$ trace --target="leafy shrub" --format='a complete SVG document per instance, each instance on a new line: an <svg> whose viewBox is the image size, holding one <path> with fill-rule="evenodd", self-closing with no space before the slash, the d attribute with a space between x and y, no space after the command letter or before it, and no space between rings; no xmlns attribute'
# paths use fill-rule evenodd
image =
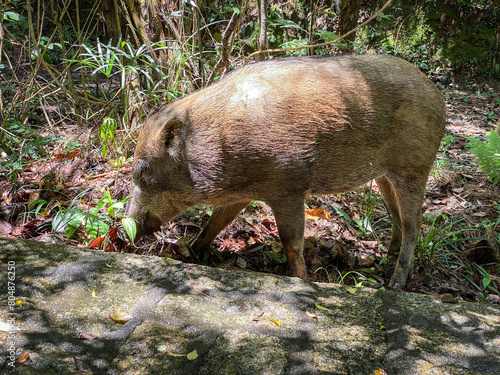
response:
<svg viewBox="0 0 500 375"><path fill-rule="evenodd" d="M474 154L477 159L479 166L495 184L498 184L500 180L500 135L493 130L486 136L485 141L481 141L473 139L469 139L469 145L470 151Z"/></svg>

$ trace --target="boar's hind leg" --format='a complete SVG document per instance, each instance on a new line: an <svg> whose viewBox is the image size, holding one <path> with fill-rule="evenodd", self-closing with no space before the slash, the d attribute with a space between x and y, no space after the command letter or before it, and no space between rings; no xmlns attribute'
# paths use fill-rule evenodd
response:
<svg viewBox="0 0 500 375"><path fill-rule="evenodd" d="M426 175L419 176L414 174L412 175L401 175L397 176L393 179L389 177L392 183L393 191L395 194L397 203L398 202L402 233L402 242L401 249L393 275L388 286L391 288L398 289L404 287L413 268L414 260L414 253L418 238L422 217L422 205L425 193Z"/></svg>
<svg viewBox="0 0 500 375"><path fill-rule="evenodd" d="M377 186L391 216L392 222L392 228L391 241L388 253L389 257L393 257L400 251L402 242L401 220L400 217L396 194L394 189L391 183L387 177L383 176L383 177L376 179Z"/></svg>
<svg viewBox="0 0 500 375"><path fill-rule="evenodd" d="M212 215L205 226L195 239L190 248L197 254L204 250L207 250L212 242L221 230L225 228L251 201L246 201L244 202L240 202L233 204L216 208L213 212Z"/></svg>
<svg viewBox="0 0 500 375"><path fill-rule="evenodd" d="M278 229L278 231L287 259L286 267L288 276L298 277L304 279L308 278L303 254L304 230L304 201L303 197L289 197L287 198L282 198L278 201L273 202L271 201L267 202L271 207L273 211Z"/></svg>

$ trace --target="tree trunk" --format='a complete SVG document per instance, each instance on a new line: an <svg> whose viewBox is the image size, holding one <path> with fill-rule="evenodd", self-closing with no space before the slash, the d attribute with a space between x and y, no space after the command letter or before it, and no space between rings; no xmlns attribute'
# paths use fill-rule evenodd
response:
<svg viewBox="0 0 500 375"><path fill-rule="evenodd" d="M340 0L340 16L338 30L337 34L342 35L353 29L357 26L358 22L360 6L359 0ZM346 38L347 46L341 49L343 53L349 53L353 51L353 46L352 42L354 42L357 33L353 33Z"/></svg>

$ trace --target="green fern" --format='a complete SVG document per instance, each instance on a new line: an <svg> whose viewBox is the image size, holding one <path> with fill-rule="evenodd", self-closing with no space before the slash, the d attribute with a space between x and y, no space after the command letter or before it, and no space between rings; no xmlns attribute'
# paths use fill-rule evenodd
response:
<svg viewBox="0 0 500 375"><path fill-rule="evenodd" d="M479 166L494 183L494 184L498 184L500 180L500 135L493 130L486 136L485 141L481 141L472 139L469 140L469 145L470 151L474 154L477 159Z"/></svg>

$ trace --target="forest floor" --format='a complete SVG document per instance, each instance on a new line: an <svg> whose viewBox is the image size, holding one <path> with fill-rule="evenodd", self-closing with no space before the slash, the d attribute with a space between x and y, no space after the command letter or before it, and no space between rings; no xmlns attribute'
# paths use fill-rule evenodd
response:
<svg viewBox="0 0 500 375"><path fill-rule="evenodd" d="M115 159L103 155L96 129L67 125L43 130L41 137L51 132L58 140L46 146L47 156L23 167L18 173L16 186L6 178L8 171L0 175L0 235L13 238L29 238L37 241L66 243L82 247L99 248L105 251L121 251L175 258L184 261L224 267L283 274L285 258L280 246L277 230L270 208L261 202L254 202L228 227L217 237L209 253L193 255L187 244L209 217L210 207L195 207L152 237L142 239L136 248L116 236L116 213L108 208L127 196L131 175L131 158L121 162ZM467 146L469 138L481 138L496 126L500 118L500 90L497 82L457 79L443 88L448 110L447 131L434 168L429 178L424 209L424 221L416 253L418 257L412 281L404 288L408 291L442 296L447 302L488 300L500 304L499 232L500 228L500 187L492 183L479 168ZM310 197L307 202L305 237L305 256L311 281L343 283L349 285L381 287L388 282L394 267L386 258L390 237L391 218L378 195L376 185L372 183L350 193L333 196ZM83 229L93 220L105 223L109 233L92 241L92 232ZM80 146L68 151L67 147L69 140ZM68 223L73 224L73 230L68 230Z"/></svg>

